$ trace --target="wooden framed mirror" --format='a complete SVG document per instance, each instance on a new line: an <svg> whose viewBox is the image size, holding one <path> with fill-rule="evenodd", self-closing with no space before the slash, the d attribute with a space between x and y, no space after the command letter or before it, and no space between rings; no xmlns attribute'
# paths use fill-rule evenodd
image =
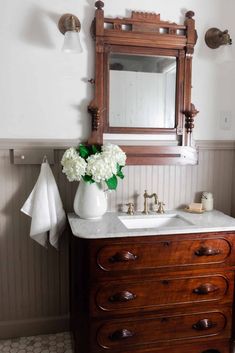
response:
<svg viewBox="0 0 235 353"><path fill-rule="evenodd" d="M103 8L105 4L101 1L97 1L95 18L92 25L92 31L96 44L96 73L93 82L95 86L95 96L88 108L92 118L92 133L87 143L94 144L102 144L106 142L119 144L126 151L128 164L197 164L197 152L193 144L192 133L194 125L194 118L198 112L191 102L192 57L197 38L193 11L188 11L183 25L160 20L160 14L132 11L131 18L105 18Z"/></svg>

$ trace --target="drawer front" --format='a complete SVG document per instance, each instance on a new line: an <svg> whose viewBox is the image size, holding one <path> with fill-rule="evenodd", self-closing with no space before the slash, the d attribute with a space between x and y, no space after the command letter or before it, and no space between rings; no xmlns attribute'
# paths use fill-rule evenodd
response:
<svg viewBox="0 0 235 353"><path fill-rule="evenodd" d="M173 345L163 344L158 344L155 348L145 347L143 351L142 347L139 348L135 346L132 350L129 346L126 350L121 349L121 353L136 353L140 352L149 353L229 353L233 352L231 349L231 344L229 340L222 341L207 339L206 342L200 342L189 344L191 343L185 343L174 341ZM96 353L104 351L101 347ZM116 352L120 352L118 351L114 350Z"/></svg>
<svg viewBox="0 0 235 353"><path fill-rule="evenodd" d="M175 305L208 302L213 301L232 302L233 294L233 276L231 273L226 276L222 275L208 275L193 277L170 278L166 277L161 279L136 282L122 281L121 283L113 282L101 286L93 292L91 297L96 298L91 304L93 314L99 314L100 310L106 312L121 312L132 311L140 309L153 310L157 308Z"/></svg>
<svg viewBox="0 0 235 353"><path fill-rule="evenodd" d="M210 340L206 343L202 343L184 344L174 341L173 345L167 345L162 346L158 345L157 347L153 348L146 347L144 350L141 347L140 350L135 346L132 350L130 347L125 350L121 350L121 353L136 353L140 352L149 353L231 353L231 344L228 340L224 341ZM102 349L98 351L102 351Z"/></svg>
<svg viewBox="0 0 235 353"><path fill-rule="evenodd" d="M222 312L208 312L207 313L193 314L177 316L170 316L155 318L132 320L109 321L102 325L97 332L97 344L104 349L123 349L131 347L155 344L178 340L190 340L194 339L199 340L203 338L219 336L221 338L229 338L231 326L230 321Z"/></svg>
<svg viewBox="0 0 235 353"><path fill-rule="evenodd" d="M212 239L202 239L178 240L162 241L150 243L132 244L131 243L107 245L100 249L97 255L97 264L99 268L105 271L126 271L144 269L165 268L174 266L202 265L220 263L224 263L229 256L231 251L231 245L225 238L214 238Z"/></svg>

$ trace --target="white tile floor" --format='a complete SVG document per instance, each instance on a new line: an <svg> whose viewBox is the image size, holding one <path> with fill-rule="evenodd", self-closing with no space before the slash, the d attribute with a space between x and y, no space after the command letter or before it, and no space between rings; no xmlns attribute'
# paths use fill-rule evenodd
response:
<svg viewBox="0 0 235 353"><path fill-rule="evenodd" d="M60 353L73 353L73 348L72 337L69 332L63 332L65 333L60 333L47 335L24 337L6 340L0 340L0 353Z"/></svg>

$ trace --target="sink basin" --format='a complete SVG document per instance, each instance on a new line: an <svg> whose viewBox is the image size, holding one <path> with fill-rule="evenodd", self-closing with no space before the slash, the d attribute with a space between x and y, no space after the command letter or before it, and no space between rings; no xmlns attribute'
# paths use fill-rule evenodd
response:
<svg viewBox="0 0 235 353"><path fill-rule="evenodd" d="M172 227L181 227L183 226L192 225L192 223L188 221L176 214L162 214L158 215L147 215L125 216L119 216L120 221L123 223L126 228L131 229L155 228Z"/></svg>

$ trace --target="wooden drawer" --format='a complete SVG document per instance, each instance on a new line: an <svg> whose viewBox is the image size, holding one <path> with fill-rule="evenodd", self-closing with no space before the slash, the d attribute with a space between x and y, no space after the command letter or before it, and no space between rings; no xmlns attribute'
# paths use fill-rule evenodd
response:
<svg viewBox="0 0 235 353"><path fill-rule="evenodd" d="M184 343L180 342L180 343L175 341L173 345L169 346L169 345L160 346L159 344L156 348L142 347L140 351L136 345L132 350L130 347L120 352L125 353L135 353L139 352L150 353L229 353L233 352L231 349L231 344L229 340L224 341L212 340L208 340L207 344L206 342L202 343L200 342L191 344L189 343ZM101 348L97 352L105 351ZM112 352L117 352L116 350L112 350Z"/></svg>
<svg viewBox="0 0 235 353"><path fill-rule="evenodd" d="M137 282L132 281L110 282L96 287L91 294L91 310L93 315L99 315L101 311L113 313L124 313L130 311L138 311L139 309L148 310L155 310L159 308L182 305L218 301L222 303L228 302L232 303L233 297L233 273L228 273L225 275L221 274L197 276L166 277L166 276L157 279L145 280Z"/></svg>
<svg viewBox="0 0 235 353"><path fill-rule="evenodd" d="M217 264L225 262L229 258L231 251L231 246L228 240L224 238L185 239L179 240L181 238L171 237L170 240L153 242L152 243L136 242L129 242L103 246L97 253L96 260L98 268L106 272L123 271L131 271L145 269L156 269L183 266L197 266L202 265Z"/></svg>
<svg viewBox="0 0 235 353"><path fill-rule="evenodd" d="M150 346L153 345L166 342L172 342L179 340L189 340L202 340L209 337L229 338L231 329L230 318L222 312L214 311L216 312L208 312L191 314L175 315L169 316L148 318L144 317L136 319L124 320L108 321L99 327L96 334L96 338L98 346L104 349L109 349L113 350L117 349L122 351L129 348L137 348L146 345Z"/></svg>

